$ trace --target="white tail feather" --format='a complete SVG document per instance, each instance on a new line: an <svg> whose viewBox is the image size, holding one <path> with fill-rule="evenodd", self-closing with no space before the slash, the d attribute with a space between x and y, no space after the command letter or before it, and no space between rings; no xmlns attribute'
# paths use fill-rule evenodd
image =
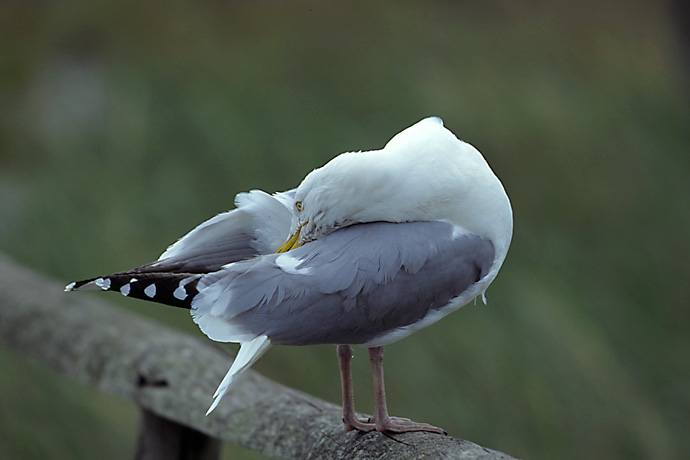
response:
<svg viewBox="0 0 690 460"><path fill-rule="evenodd" d="M214 395L214 401L205 415L209 415L216 407L236 377L238 377L263 355L267 351L271 344L267 336L263 335L257 337L250 341L242 343L239 351L230 369L221 382Z"/></svg>

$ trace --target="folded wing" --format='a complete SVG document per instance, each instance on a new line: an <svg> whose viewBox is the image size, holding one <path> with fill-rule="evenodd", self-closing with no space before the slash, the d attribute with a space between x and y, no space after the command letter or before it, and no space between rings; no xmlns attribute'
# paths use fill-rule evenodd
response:
<svg viewBox="0 0 690 460"><path fill-rule="evenodd" d="M442 309L453 299L470 290L472 286L486 276L494 260L494 250L491 241L471 234L458 235L454 226L446 222L377 223L352 225L283 254L270 254L232 264L199 280L197 287L199 293L192 301L192 316L209 338L220 341L241 342L260 336L268 336L273 344L302 345L324 343L347 344L364 344L393 331L416 323L432 312Z"/></svg>

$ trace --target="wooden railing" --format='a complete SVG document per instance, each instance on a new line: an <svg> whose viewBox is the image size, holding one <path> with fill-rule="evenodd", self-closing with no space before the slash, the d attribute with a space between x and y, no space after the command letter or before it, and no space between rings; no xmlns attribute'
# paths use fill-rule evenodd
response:
<svg viewBox="0 0 690 460"><path fill-rule="evenodd" d="M364 434L344 431L338 406L273 382L252 371L239 380L210 417L204 415L215 388L233 359L213 346L112 306L92 294L64 294L63 285L27 269L0 255L0 343L60 373L136 404L142 411L136 459L214 459L220 456L221 440L231 442L279 459L343 459L388 458L397 459L438 458L511 459L508 455L460 439L428 433L410 433L391 436L378 433Z"/></svg>

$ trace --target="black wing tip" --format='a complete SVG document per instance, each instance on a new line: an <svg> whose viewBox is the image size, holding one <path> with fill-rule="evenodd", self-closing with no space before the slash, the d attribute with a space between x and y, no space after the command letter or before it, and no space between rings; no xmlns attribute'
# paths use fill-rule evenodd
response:
<svg viewBox="0 0 690 460"><path fill-rule="evenodd" d="M119 291L122 295L182 308L190 309L192 300L198 293L196 288L200 275L185 273L161 273L130 271L70 283L64 288L65 292L80 290L92 290Z"/></svg>
<svg viewBox="0 0 690 460"><path fill-rule="evenodd" d="M104 279L100 277L98 278L92 278L84 280L72 282L65 286L64 291L67 292L76 291L81 289L85 287L90 284L93 284L93 289L97 289L108 290L102 286Z"/></svg>

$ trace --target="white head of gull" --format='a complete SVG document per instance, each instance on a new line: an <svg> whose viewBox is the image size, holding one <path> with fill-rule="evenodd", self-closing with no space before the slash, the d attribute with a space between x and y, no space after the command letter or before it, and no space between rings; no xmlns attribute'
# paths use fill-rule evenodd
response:
<svg viewBox="0 0 690 460"><path fill-rule="evenodd" d="M213 341L241 343L237 357L215 393L209 414L241 373L250 367L272 344L289 345L336 344L343 386L343 420L347 430L392 432L423 431L445 433L441 428L388 415L383 382L383 347L437 321L485 293L505 259L512 236L512 210L504 188L477 149L459 139L444 127L440 118L430 116L396 135L380 150L343 153L306 176L297 189L272 195L256 190L236 196L236 208L204 222L167 249L157 261L129 271L72 283L65 290L95 289L120 291L123 295L191 309L194 321ZM375 415L364 421L355 414L350 371L353 344L369 348L375 387Z"/></svg>

